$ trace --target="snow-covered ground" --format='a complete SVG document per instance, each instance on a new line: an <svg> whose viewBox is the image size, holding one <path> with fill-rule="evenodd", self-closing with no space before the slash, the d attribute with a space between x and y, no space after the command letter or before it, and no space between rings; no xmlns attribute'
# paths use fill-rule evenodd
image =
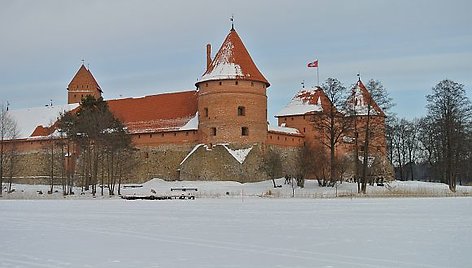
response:
<svg viewBox="0 0 472 268"><path fill-rule="evenodd" d="M285 179L276 179L276 184L282 187L274 188L271 180L254 183L242 183L227 181L166 181L158 179L154 179L143 184L137 185L127 185L120 191L124 195L151 195L154 191L158 195L166 195L171 194L170 189L177 187L191 187L199 189L195 194L197 198L239 198L252 197L291 198L293 194L297 198L322 198L345 197L359 197L357 194L357 184L345 182L334 187L319 187L317 181L306 180L304 188L293 187L289 184L284 184ZM413 181L393 181L382 186L368 186L367 191L367 197L388 197L392 196L405 197L427 197L450 196L472 196L472 186L458 186L456 194L451 193L446 184L438 183L432 183ZM92 197L89 191L80 196L81 189L76 187L74 196L63 197L61 193L62 191L60 186L55 186L55 193L51 195L46 194L50 187L46 185L13 185L14 192L9 194L4 194L2 199L56 199L60 198L73 199L89 199ZM105 191L105 197L98 196L95 198L109 198ZM131 186L138 186L137 188L129 187Z"/></svg>
<svg viewBox="0 0 472 268"><path fill-rule="evenodd" d="M407 267L472 267L472 198L466 197L442 198L351 198L333 199L281 198L248 197L244 198L199 198L195 200L129 201L116 198L95 200L0 200L0 267L46 267L50 268L75 267L234 267Z"/></svg>
<svg viewBox="0 0 472 268"><path fill-rule="evenodd" d="M295 188L295 198L290 198L293 192L291 185L284 184L284 178L275 182L282 186L274 189L272 181L242 184L235 182L176 181L172 182L155 179L141 185L129 185L121 190L124 195L168 195L174 187L197 187L196 200L130 201L108 196L92 198L89 192L80 196L80 188L76 188L74 196L63 197L59 186L56 193L47 195L48 185L14 185L15 192L3 195L0 201L0 267L260 267L471 267L472 233L472 198L463 196L472 196L472 187L458 187L458 191L453 198L385 198L391 196L450 196L447 185L421 182L391 182L386 187L368 186L368 197L384 196L384 198L356 198L357 184L344 182L336 187L319 187L315 181L307 181L304 188Z"/></svg>

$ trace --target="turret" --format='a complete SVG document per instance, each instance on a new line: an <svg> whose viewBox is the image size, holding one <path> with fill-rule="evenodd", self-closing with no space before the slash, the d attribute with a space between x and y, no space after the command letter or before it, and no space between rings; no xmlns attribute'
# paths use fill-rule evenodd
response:
<svg viewBox="0 0 472 268"><path fill-rule="evenodd" d="M198 91L199 130L202 143L209 144L226 143L241 144L265 143L267 136L267 103L266 88L271 86L256 66L236 31L232 28L212 61L211 58L211 48L207 45L207 60L212 62L207 63L207 69L200 79L196 84Z"/></svg>
<svg viewBox="0 0 472 268"><path fill-rule="evenodd" d="M78 71L73 78L69 84L67 88L68 94L68 104L76 103L80 103L82 99L88 95L93 96L97 99L101 97L102 91L100 87L90 71L82 64Z"/></svg>

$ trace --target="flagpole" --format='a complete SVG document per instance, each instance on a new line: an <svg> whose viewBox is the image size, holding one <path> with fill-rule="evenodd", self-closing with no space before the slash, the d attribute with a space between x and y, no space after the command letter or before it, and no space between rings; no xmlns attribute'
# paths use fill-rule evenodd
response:
<svg viewBox="0 0 472 268"><path fill-rule="evenodd" d="M320 86L319 81L319 64L317 67L317 80L318 88Z"/></svg>

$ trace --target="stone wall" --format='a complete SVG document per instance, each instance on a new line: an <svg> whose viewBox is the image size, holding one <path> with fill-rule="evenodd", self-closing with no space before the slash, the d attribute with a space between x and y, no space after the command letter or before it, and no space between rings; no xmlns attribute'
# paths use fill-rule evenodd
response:
<svg viewBox="0 0 472 268"><path fill-rule="evenodd" d="M223 145L217 145L210 148L202 145L189 156L180 167L180 180L217 180L224 181L255 182L269 179L262 168L264 154L269 150L274 150L281 156L282 164L282 172L281 176L286 175L296 175L297 169L297 158L299 149L295 148L276 146L253 145L247 148L252 148L243 163L238 162L228 151ZM227 146L231 149L246 149L239 147Z"/></svg>
<svg viewBox="0 0 472 268"><path fill-rule="evenodd" d="M142 183L154 178L159 178L167 180L219 180L245 182L254 182L269 179L261 167L264 154L269 150L274 150L280 154L282 162L282 175L297 175L297 166L298 148L272 145L253 145L251 150L242 164L237 161L222 145L216 145L209 149L206 145L201 145L193 153L189 155L196 145L163 145L155 147L145 147L139 148L134 155L134 164L129 176L122 181L126 183ZM39 184L49 184L49 170L47 166L46 151L39 150L28 153L19 154L18 172L15 176L14 182L18 183ZM231 149L236 150L245 148L226 145ZM55 180L59 183L59 177ZM184 159L186 160L180 165Z"/></svg>
<svg viewBox="0 0 472 268"><path fill-rule="evenodd" d="M150 147L140 148L135 154L135 165L131 175L128 180L130 182L141 183L149 180L153 178L159 178L167 180L179 180L179 167L180 163L192 149L195 145L161 145L156 147Z"/></svg>

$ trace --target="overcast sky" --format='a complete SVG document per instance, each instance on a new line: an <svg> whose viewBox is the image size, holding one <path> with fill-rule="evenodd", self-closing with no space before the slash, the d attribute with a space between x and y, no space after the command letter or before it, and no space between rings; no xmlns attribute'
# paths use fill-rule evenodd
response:
<svg viewBox="0 0 472 268"><path fill-rule="evenodd" d="M0 99L9 102L12 109L46 105L51 98L55 104L66 104L66 88L84 58L103 90L105 99L146 95L194 89L194 84L205 70L205 44L213 44L213 56L230 30L229 17L234 14L236 28L256 64L272 85L268 90L268 106L270 119L300 90L303 79L308 87L316 84L316 69L307 68L306 63L319 58L320 81L333 76L348 86L354 83L359 71L364 82L372 78L382 81L397 105L393 110L401 117L413 118L425 115L426 96L440 80L447 78L463 84L471 98L472 78L472 1L372 0L245 1L208 0L204 1L158 1L150 0L128 1L117 0L101 1L43 1L1 0L0 5Z"/></svg>

